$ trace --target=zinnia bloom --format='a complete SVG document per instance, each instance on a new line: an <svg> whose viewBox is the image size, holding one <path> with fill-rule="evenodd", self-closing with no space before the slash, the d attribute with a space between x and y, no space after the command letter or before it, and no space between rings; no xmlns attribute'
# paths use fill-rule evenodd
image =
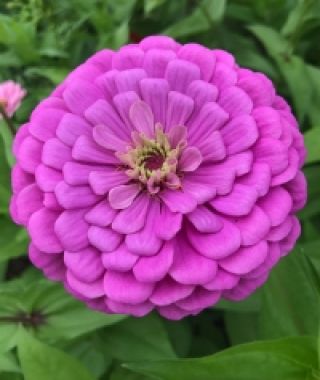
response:
<svg viewBox="0 0 320 380"><path fill-rule="evenodd" d="M35 109L29 122L21 127L15 141L14 150L17 160L12 176L13 192L11 211L16 222L26 226L31 237L30 260L50 279L63 282L66 289L90 307L109 313L124 313L142 317L155 308L164 317L174 319L196 314L223 298L237 301L246 297L265 282L272 267L292 249L300 232L300 225L295 213L304 205L306 198L306 182L301 170L305 155L302 135L287 103L277 95L271 82L265 75L237 66L233 56L223 50L211 50L196 44L181 45L167 37L147 37L138 44L125 46L117 52L105 50L99 52L73 71L61 85Z"/></svg>
<svg viewBox="0 0 320 380"><path fill-rule="evenodd" d="M26 91L18 84L10 80L2 83L0 83L0 105L8 117L12 117L15 112L19 107L23 98L26 94ZM1 113L0 115L0 121L2 118Z"/></svg>

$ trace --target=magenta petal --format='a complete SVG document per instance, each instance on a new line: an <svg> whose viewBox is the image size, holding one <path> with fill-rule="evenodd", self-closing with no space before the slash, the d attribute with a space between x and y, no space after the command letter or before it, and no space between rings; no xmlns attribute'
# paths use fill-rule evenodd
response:
<svg viewBox="0 0 320 380"><path fill-rule="evenodd" d="M219 131L215 131L205 139L203 139L197 142L197 147L200 151L203 158L203 161L209 161L213 162L223 160L226 156L226 148L221 134Z"/></svg>
<svg viewBox="0 0 320 380"><path fill-rule="evenodd" d="M281 124L280 115L274 108L268 107L258 107L253 110L252 115L256 122L259 132L260 137L268 137L278 139L280 138L282 132L282 128Z"/></svg>
<svg viewBox="0 0 320 380"><path fill-rule="evenodd" d="M166 240L170 240L180 231L182 223L182 215L179 213L175 213L171 212L169 208L162 204L159 214L155 223L155 232L157 236L161 239ZM170 226L170 228L166 227Z"/></svg>
<svg viewBox="0 0 320 380"><path fill-rule="evenodd" d="M195 310L202 309L209 307L214 305L219 301L221 294L220 292L214 292L206 290L202 288L197 288L191 295L184 299L177 302L176 305L184 310L191 311L191 312Z"/></svg>
<svg viewBox="0 0 320 380"><path fill-rule="evenodd" d="M271 179L271 171L269 165L262 163L254 163L250 172L238 179L238 183L251 187L255 188L259 196L265 196L269 190Z"/></svg>
<svg viewBox="0 0 320 380"><path fill-rule="evenodd" d="M100 255L95 249L88 247L89 248L75 252L64 251L64 262L69 271L71 271L75 277L81 281L88 283L95 281L101 277L104 272L104 268L103 268Z"/></svg>
<svg viewBox="0 0 320 380"><path fill-rule="evenodd" d="M112 64L113 69L124 70L134 68L141 67L143 62L144 54L143 50L142 50L137 47L128 47L124 46L117 52L118 53L113 55Z"/></svg>
<svg viewBox="0 0 320 380"><path fill-rule="evenodd" d="M271 226L276 226L282 223L286 218L290 212L292 207L292 200L289 194L286 190L281 187L277 187L270 190L268 194L263 198L259 199L258 204L263 210L270 219L271 223Z"/></svg>
<svg viewBox="0 0 320 380"><path fill-rule="evenodd" d="M190 285L184 285L177 282L168 277L158 283L155 288L153 293L150 298L152 303L158 306L164 306L172 304L180 300L185 298L191 294L194 290L194 286Z"/></svg>
<svg viewBox="0 0 320 380"><path fill-rule="evenodd" d="M244 91L238 87L229 87L225 89L221 89L220 95L218 101L219 105L232 117L235 117L239 115L248 114L252 111L253 105L252 101L248 95Z"/></svg>
<svg viewBox="0 0 320 380"><path fill-rule="evenodd" d="M29 246L28 255L29 259L33 265L39 269L43 269L52 265L58 261L60 261L62 256L60 258L60 254L48 254L41 251L37 248L31 243Z"/></svg>
<svg viewBox="0 0 320 380"><path fill-rule="evenodd" d="M52 168L57 169L62 169L65 162L72 160L71 153L71 148L66 145L56 138L51 139L47 140L43 147L42 156L42 162L46 165Z"/></svg>
<svg viewBox="0 0 320 380"><path fill-rule="evenodd" d="M85 215L84 219L85 219L87 223L100 227L105 227L111 224L116 214L116 211L112 208L110 206L106 200L103 200L95 206L88 212Z"/></svg>
<svg viewBox="0 0 320 380"><path fill-rule="evenodd" d="M64 143L69 146L73 146L77 138L82 135L91 136L92 132L92 126L89 124L82 118L76 115L70 113L66 113L59 124L57 128L56 134L59 139Z"/></svg>
<svg viewBox="0 0 320 380"><path fill-rule="evenodd" d="M219 217L211 210L210 210L205 206L198 206L195 210L187 215L187 217L198 231L204 233L212 233L220 231L223 227L223 223L220 217Z"/></svg>
<svg viewBox="0 0 320 380"><path fill-rule="evenodd" d="M40 164L37 168L35 172L35 176L37 184L41 190L45 192L49 192L54 191L55 188L58 183L63 180L63 177L61 172L52 168L49 167L42 164Z"/></svg>
<svg viewBox="0 0 320 380"><path fill-rule="evenodd" d="M38 210L43 207L43 194L40 190L37 185L33 184L27 186L17 194L16 201L16 206L18 211L18 215L19 219L22 224L27 224L28 221L31 215Z"/></svg>
<svg viewBox="0 0 320 380"><path fill-rule="evenodd" d="M268 254L268 244L264 241L262 241L257 244L246 248L241 248L235 253L226 258L219 261L219 265L225 270L229 272L237 275L241 275L246 274L256 268L264 262Z"/></svg>
<svg viewBox="0 0 320 380"><path fill-rule="evenodd" d="M186 147L188 148L184 149L179 160L179 167L182 171L187 172L195 171L198 168L202 161L202 156L198 148L194 147Z"/></svg>
<svg viewBox="0 0 320 380"><path fill-rule="evenodd" d="M268 241L275 242L279 242L279 241L284 239L287 237L291 230L293 225L293 221L292 216L288 216L281 224L272 228L266 238Z"/></svg>
<svg viewBox="0 0 320 380"><path fill-rule="evenodd" d="M213 85L202 80L196 80L191 83L188 87L186 94L194 100L195 104L195 112L199 112L199 111L205 103L210 102L215 102L217 98L218 93L218 89Z"/></svg>
<svg viewBox="0 0 320 380"><path fill-rule="evenodd" d="M88 232L88 238L90 243L99 250L105 252L111 252L118 247L122 240L122 235L121 235L114 231L110 228L106 227L101 228L96 226L90 226Z"/></svg>
<svg viewBox="0 0 320 380"><path fill-rule="evenodd" d="M154 117L151 109L149 105L142 101L137 101L132 104L131 108L129 113L131 121L137 131L141 132L145 134L149 137L153 137L154 131Z"/></svg>
<svg viewBox="0 0 320 380"><path fill-rule="evenodd" d="M236 227L235 223L223 220L223 228L219 231L215 233L206 234L198 232L195 228L188 228L188 236L189 240L195 249L202 254L207 257L213 259L218 259L226 257L230 255L234 252L240 247L241 241L241 237L239 229Z"/></svg>
<svg viewBox="0 0 320 380"><path fill-rule="evenodd" d="M38 112L32 115L31 120L29 127L29 131L33 136L42 141L45 141L56 136L56 131L59 124L65 113L64 111L54 108L46 108L46 109Z"/></svg>
<svg viewBox="0 0 320 380"><path fill-rule="evenodd" d="M140 81L146 77L146 74L144 70L140 69L136 68L138 69L130 69L119 72L115 77L115 82L118 92L121 93L131 91L135 91L133 92L139 93L139 85Z"/></svg>
<svg viewBox="0 0 320 380"><path fill-rule="evenodd" d="M230 194L224 196L220 196L213 199L210 203L215 209L222 213L233 216L240 216L247 215L252 209L257 199L257 194L256 190L244 185L236 184Z"/></svg>
<svg viewBox="0 0 320 380"><path fill-rule="evenodd" d="M58 281L62 282L65 280L65 276L66 272L65 267L62 260L57 260L44 268L43 271L44 274L49 280L54 281Z"/></svg>
<svg viewBox="0 0 320 380"><path fill-rule="evenodd" d="M154 49L152 49L146 52L144 60L144 68L150 78L163 78L167 67L168 63L176 57L176 55L173 51L167 50L162 50L157 47Z"/></svg>
<svg viewBox="0 0 320 380"><path fill-rule="evenodd" d="M221 268L219 268L216 275L212 281L207 283L208 284L203 285L207 290L216 291L220 291L233 288L238 284L239 280L239 278L240 277L225 271Z"/></svg>
<svg viewBox="0 0 320 380"><path fill-rule="evenodd" d="M184 178L183 183L183 188L185 192L190 194L193 198L195 198L198 204L202 204L212 199L216 194L216 189L210 184L210 180L203 183L197 181L197 177L193 178L189 177L188 178Z"/></svg>
<svg viewBox="0 0 320 380"><path fill-rule="evenodd" d="M102 279L99 279L95 281L90 283L84 282L80 280L71 273L73 272L67 271L66 280L71 289L75 290L78 293L82 296L83 296L90 299L91 298L95 298L100 297L104 295L103 283Z"/></svg>
<svg viewBox="0 0 320 380"><path fill-rule="evenodd" d="M56 186L55 190L55 194L60 205L65 209L76 209L83 208L94 205L98 202L100 198L95 194L94 194L89 186L70 186L62 181Z"/></svg>
<svg viewBox="0 0 320 380"><path fill-rule="evenodd" d="M155 49L153 48L160 49L166 49L175 51L179 49L180 45L172 38L167 36L150 36L146 37L141 41L139 45L143 50L147 51L150 49Z"/></svg>
<svg viewBox="0 0 320 380"><path fill-rule="evenodd" d="M235 70L233 68L226 64L221 62L217 62L216 64L214 73L212 77L211 82L218 87L218 88L223 89L234 86L236 84L237 80L237 74Z"/></svg>
<svg viewBox="0 0 320 380"><path fill-rule="evenodd" d="M183 214L188 213L192 211L196 208L197 204L197 203L194 197L187 193L179 190L171 190L167 189L160 193L160 197L172 212L179 212Z"/></svg>
<svg viewBox="0 0 320 380"><path fill-rule="evenodd" d="M19 147L19 153L17 156L18 162L22 169L29 173L33 174L38 165L40 164L43 144L38 140L28 135L21 143Z"/></svg>
<svg viewBox="0 0 320 380"><path fill-rule="evenodd" d="M201 310L195 310L191 313L178 307L174 304L166 306L160 307L157 308L157 309L160 315L170 320L178 321L189 315L194 315L198 314Z"/></svg>
<svg viewBox="0 0 320 380"><path fill-rule="evenodd" d="M131 304L139 304L146 301L151 296L154 286L153 284L138 282L130 272L124 273L114 272L108 270L104 278L104 289L107 297L114 301Z"/></svg>
<svg viewBox="0 0 320 380"><path fill-rule="evenodd" d="M170 91L168 95L168 102L166 112L167 112L166 117L165 129L168 131L173 127L180 125L185 125L192 112L194 104L193 100L187 96L178 92L174 91Z"/></svg>
<svg viewBox="0 0 320 380"><path fill-rule="evenodd" d="M156 282L162 280L167 274L169 270L172 265L174 256L174 248L173 243L169 242L164 244L162 248L156 255L149 257L140 257L138 261L133 268L133 272L138 281L145 282Z"/></svg>
<svg viewBox="0 0 320 380"><path fill-rule="evenodd" d="M59 215L59 213L43 208L33 213L29 221L28 227L28 231L32 239L33 244L40 250L46 253L58 253L64 250L54 230L54 224L56 220Z"/></svg>
<svg viewBox="0 0 320 380"><path fill-rule="evenodd" d="M109 201L111 206L115 209L124 209L130 206L138 194L140 193L141 189L140 185L133 183L135 184L122 185L115 187L109 191Z"/></svg>
<svg viewBox="0 0 320 380"><path fill-rule="evenodd" d="M107 299L106 303L110 310L115 313L120 314L128 314L137 317L142 317L148 314L153 310L154 306L152 303L146 301L146 302L135 305L133 305L122 303L108 299Z"/></svg>
<svg viewBox="0 0 320 380"><path fill-rule="evenodd" d="M129 179L127 175L122 171L117 171L116 168L108 169L103 170L105 171L92 171L89 175L89 182L91 187L95 194L99 195L103 195L108 193L112 189L117 187L121 185L125 185Z"/></svg>
<svg viewBox="0 0 320 380"><path fill-rule="evenodd" d="M82 164L72 161L68 161L63 167L63 173L64 181L68 184L74 186L85 185L89 185L89 174L94 171L94 172L99 171L104 171L106 170L105 166L99 165L90 165Z"/></svg>
<svg viewBox="0 0 320 380"><path fill-rule="evenodd" d="M184 93L189 85L192 81L200 79L200 70L198 66L190 62L176 59L169 62L166 70L165 77L169 84L171 89Z"/></svg>
<svg viewBox="0 0 320 380"><path fill-rule="evenodd" d="M113 221L112 225L112 229L120 233L127 234L134 233L142 229L144 226L149 206L149 202L150 200L149 196L142 193L137 197L129 207L123 210L118 213Z"/></svg>
<svg viewBox="0 0 320 380"><path fill-rule="evenodd" d="M24 171L19 164L15 164L12 169L11 174L11 181L13 193L15 194L22 190L25 187L34 183L34 178L31 174ZM39 185L38 186L41 188Z"/></svg>
<svg viewBox="0 0 320 380"><path fill-rule="evenodd" d="M141 100L140 99L137 93L133 91L129 91L121 93L113 97L113 102L120 116L126 127L126 128L121 127L131 134L134 129L133 125L130 118L130 109L133 103L134 103ZM130 136L128 136L128 138L123 139L126 141L130 141ZM116 134L114 130L115 137L119 134L117 129ZM122 135L121 138L123 140Z"/></svg>
<svg viewBox="0 0 320 380"><path fill-rule="evenodd" d="M116 249L111 252L105 253L102 254L102 260L103 264L106 269L115 271L124 272L131 270L138 259L138 256L131 253L128 249L126 245L122 242Z"/></svg>
<svg viewBox="0 0 320 380"><path fill-rule="evenodd" d="M128 143L114 135L112 131L108 130L110 129L105 126L106 125L100 124L93 128L93 137L96 143L102 147L108 150L115 151L126 151L126 149L129 145Z"/></svg>
<svg viewBox="0 0 320 380"><path fill-rule="evenodd" d="M215 276L217 271L217 265L216 261L207 258L198 253L188 244L181 239L178 244L175 251L174 261L169 273L172 278L178 282L182 284L191 285L202 285L207 283L212 280Z"/></svg>
<svg viewBox="0 0 320 380"><path fill-rule="evenodd" d="M55 232L62 244L65 250L75 252L81 250L89 245L88 236L88 224L84 221L83 217L85 212L84 210L74 210L70 211L64 211L57 219L54 228Z"/></svg>

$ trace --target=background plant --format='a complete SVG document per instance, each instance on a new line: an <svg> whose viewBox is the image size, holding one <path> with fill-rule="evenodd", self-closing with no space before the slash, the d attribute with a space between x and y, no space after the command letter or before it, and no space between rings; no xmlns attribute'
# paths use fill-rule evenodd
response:
<svg viewBox="0 0 320 380"><path fill-rule="evenodd" d="M209 47L226 49L235 55L239 64L266 73L274 82L279 92L291 103L304 133L309 154L305 171L309 184L309 202L300 215L303 226L303 234L294 252L279 264L264 287L247 300L240 303L221 302L218 306L196 317L177 322L164 321L155 314L141 319L104 315L89 310L66 294L61 286L44 280L35 269L31 268L25 255L28 241L26 233L11 222L7 212L10 193L11 138L1 120L0 164L0 380L149 380L154 378L168 380L234 380L281 380L320 379L318 334L320 318L320 234L320 47L319 43L320 21L320 0L176 0L13 0L0 2L0 82L11 79L21 83L29 93L16 115L15 123L20 124L27 119L33 107L51 91L71 70L97 50L107 47L115 49L126 43L138 40L146 35L165 33L183 42L196 41Z"/></svg>

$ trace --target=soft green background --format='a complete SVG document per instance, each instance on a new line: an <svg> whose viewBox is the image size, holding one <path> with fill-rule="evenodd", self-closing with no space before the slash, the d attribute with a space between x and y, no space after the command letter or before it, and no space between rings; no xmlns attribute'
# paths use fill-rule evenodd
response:
<svg viewBox="0 0 320 380"><path fill-rule="evenodd" d="M0 0L0 82L9 79L21 82L29 93L14 120L17 125L25 121L33 108L71 70L97 50L105 47L116 48L147 35L165 33L183 42L195 41L211 47L222 48L232 52L240 64L265 73L272 78L278 90L292 105L304 133L309 154L305 170L309 184L309 199L307 207L299 214L304 230L296 250L279 264L264 287L243 303L222 303L196 317L177 322L164 321L154 314L141 319L103 315L89 310L66 294L61 286L47 281L34 269L30 267L25 257L27 234L11 222L8 216L8 202L10 195L9 167L12 163L10 136L0 121L0 163L0 380L148 380L153 379L176 380L303 380L320 379L319 361L320 281L320 57L320 0L314 0L97 0ZM46 317L37 328L31 322L38 311Z"/></svg>

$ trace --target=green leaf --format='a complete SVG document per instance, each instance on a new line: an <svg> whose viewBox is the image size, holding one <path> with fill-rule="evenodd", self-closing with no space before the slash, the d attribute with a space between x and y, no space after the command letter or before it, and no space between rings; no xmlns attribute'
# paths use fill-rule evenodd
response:
<svg viewBox="0 0 320 380"><path fill-rule="evenodd" d="M20 227L14 224L9 218L0 215L0 228L1 232L0 237L0 263L10 258L13 258L25 254L27 249L29 239L25 231Z"/></svg>
<svg viewBox="0 0 320 380"><path fill-rule="evenodd" d="M109 380L149 380L152 378L144 376L135 372L133 372L125 368L117 367L112 371ZM153 376L152 379L154 379Z"/></svg>
<svg viewBox="0 0 320 380"><path fill-rule="evenodd" d="M124 361L132 361L147 360L163 358L174 358L175 355L169 341L169 338L160 318L155 315L150 315L146 317L138 319L130 318L114 326L108 328L103 331L104 346L107 353L115 358Z"/></svg>
<svg viewBox="0 0 320 380"><path fill-rule="evenodd" d="M9 372L20 373L20 368L13 354L9 352L10 353L1 353L0 356L0 372Z"/></svg>
<svg viewBox="0 0 320 380"><path fill-rule="evenodd" d="M226 350L214 355L197 359L163 360L127 364L126 367L140 373L155 377L162 380L215 380L302 380L308 377L311 379L311 374L318 369L316 342L314 338L296 337L281 340L256 342L237 346Z"/></svg>
<svg viewBox="0 0 320 380"><path fill-rule="evenodd" d="M94 380L94 378L82 364L74 358L55 348L49 346L37 340L24 330L22 330L20 334L18 345L18 355L25 378L25 380Z"/></svg>
<svg viewBox="0 0 320 380"><path fill-rule="evenodd" d="M320 148L319 150L320 144L320 127L315 127L307 131L304 135L305 142L307 149L308 153L306 162L309 163L313 163L319 161L320 161Z"/></svg>
<svg viewBox="0 0 320 380"><path fill-rule="evenodd" d="M260 318L260 336L263 338L277 338L285 336L302 335L316 335L318 331L318 326L320 315L320 294L316 284L313 280L314 274L300 244L295 250L284 259L274 268L268 281L263 290L263 300Z"/></svg>
<svg viewBox="0 0 320 380"><path fill-rule="evenodd" d="M256 312L260 310L261 306L261 290L258 290L245 299L239 302L233 302L225 300L222 300L217 304L213 307L215 308L232 311L239 312Z"/></svg>
<svg viewBox="0 0 320 380"><path fill-rule="evenodd" d="M144 11L146 15L147 15L157 8L161 6L167 0L144 0Z"/></svg>

